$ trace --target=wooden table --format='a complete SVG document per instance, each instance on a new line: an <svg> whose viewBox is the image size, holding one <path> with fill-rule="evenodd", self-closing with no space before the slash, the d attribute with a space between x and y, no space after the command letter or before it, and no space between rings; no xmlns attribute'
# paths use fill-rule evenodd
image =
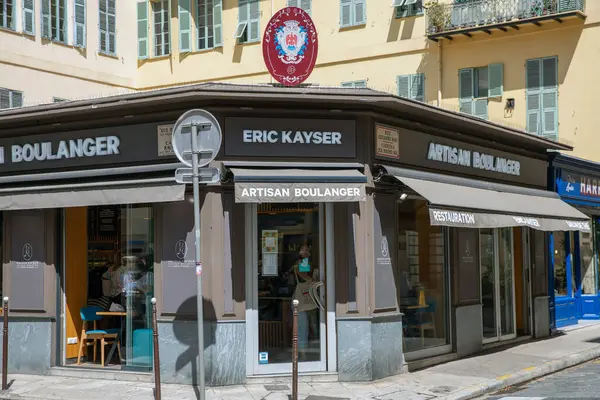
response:
<svg viewBox="0 0 600 400"><path fill-rule="evenodd" d="M116 316L123 317L127 316L127 312L125 311L99 311L95 314L101 316ZM118 339L115 339L108 354L107 358L105 361L105 365L107 365L114 355L114 353L116 350L117 343L121 342L121 338L116 338Z"/></svg>

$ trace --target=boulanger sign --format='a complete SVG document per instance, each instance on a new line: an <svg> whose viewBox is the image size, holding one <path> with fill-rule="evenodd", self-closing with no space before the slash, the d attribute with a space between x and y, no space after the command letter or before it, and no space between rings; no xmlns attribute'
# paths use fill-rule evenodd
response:
<svg viewBox="0 0 600 400"><path fill-rule="evenodd" d="M235 199L236 203L284 203L307 202L348 202L365 201L366 198L365 183L254 183L240 182L235 184Z"/></svg>
<svg viewBox="0 0 600 400"><path fill-rule="evenodd" d="M590 232L590 227L589 222L539 217L535 216L521 216L463 211L429 208L431 225L470 228L496 228L520 226L529 227L537 230L546 231L575 231Z"/></svg>
<svg viewBox="0 0 600 400"><path fill-rule="evenodd" d="M227 117L224 126L225 156L289 157L314 158L356 158L356 122L351 120L310 119L265 118L251 118Z"/></svg>
<svg viewBox="0 0 600 400"><path fill-rule="evenodd" d="M12 163L31 162L35 160L39 161L43 161L91 157L98 157L119 154L119 147L120 141L118 136L101 136L90 138L81 138L73 140L61 140L55 143L48 141L42 142L26 143L22 145L16 144L12 145L10 149L11 158L10 159ZM0 164L5 164L5 150L4 146L0 146Z"/></svg>

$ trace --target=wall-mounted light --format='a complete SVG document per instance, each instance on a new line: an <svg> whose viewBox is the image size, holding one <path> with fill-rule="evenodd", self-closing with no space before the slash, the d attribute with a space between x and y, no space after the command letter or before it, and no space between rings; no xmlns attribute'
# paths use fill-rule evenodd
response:
<svg viewBox="0 0 600 400"><path fill-rule="evenodd" d="M396 202L399 203L401 203L409 196L405 193L401 193L399 197Z"/></svg>
<svg viewBox="0 0 600 400"><path fill-rule="evenodd" d="M515 99L513 98L508 98L506 102L506 109L514 109L515 107Z"/></svg>

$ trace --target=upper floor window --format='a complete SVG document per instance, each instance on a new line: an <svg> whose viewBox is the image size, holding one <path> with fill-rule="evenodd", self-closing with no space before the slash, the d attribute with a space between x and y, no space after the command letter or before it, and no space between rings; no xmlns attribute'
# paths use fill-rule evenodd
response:
<svg viewBox="0 0 600 400"><path fill-rule="evenodd" d="M18 108L23 106L23 93L19 91L11 90L3 88L0 88L0 109Z"/></svg>
<svg viewBox="0 0 600 400"><path fill-rule="evenodd" d="M74 9L75 13L74 18L74 46L79 47L86 48L86 0L74 0Z"/></svg>
<svg viewBox="0 0 600 400"><path fill-rule="evenodd" d="M290 7L297 7L302 9L310 15L312 10L311 11L312 5L312 0L287 0L287 6Z"/></svg>
<svg viewBox="0 0 600 400"><path fill-rule="evenodd" d="M423 0L394 0L392 6L396 7L396 18L401 18L422 15L423 13Z"/></svg>
<svg viewBox="0 0 600 400"><path fill-rule="evenodd" d="M15 28L15 8L14 4L15 0L0 0L0 27L9 29L14 30Z"/></svg>
<svg viewBox="0 0 600 400"><path fill-rule="evenodd" d="M170 15L169 4L169 0L160 0L152 2L153 24L154 28L153 32L154 46L154 56L164 56L170 54L170 39L169 28L170 26L169 21Z"/></svg>
<svg viewBox="0 0 600 400"><path fill-rule="evenodd" d="M398 96L414 100L424 101L424 84L425 78L423 73L417 73L419 74L402 75L397 77Z"/></svg>
<svg viewBox="0 0 600 400"><path fill-rule="evenodd" d="M361 80L357 81L342 82L340 87L351 88L367 88L367 81L365 80Z"/></svg>
<svg viewBox="0 0 600 400"><path fill-rule="evenodd" d="M198 47L199 50L211 49L212 48L223 46L222 29L222 0L197 0L197 25Z"/></svg>
<svg viewBox="0 0 600 400"><path fill-rule="evenodd" d="M527 132L542 136L549 139L554 140L558 140L558 61L557 57L545 57L547 58L531 59L526 61L526 88Z"/></svg>
<svg viewBox="0 0 600 400"><path fill-rule="evenodd" d="M57 103L69 101L66 99L57 97L53 97L53 103Z"/></svg>
<svg viewBox="0 0 600 400"><path fill-rule="evenodd" d="M484 119L488 119L488 98L502 97L503 93L503 64L491 64L485 67L467 68L459 70L459 104L460 112L473 115Z"/></svg>
<svg viewBox="0 0 600 400"><path fill-rule="evenodd" d="M138 59L148 59L148 44L149 28L148 24L149 20L148 11L148 5L146 0L142 0L137 2L137 20L138 54Z"/></svg>
<svg viewBox="0 0 600 400"><path fill-rule="evenodd" d="M23 24L23 33L30 35L35 35L35 0L22 0ZM4 0L0 0L0 4L1 2Z"/></svg>
<svg viewBox="0 0 600 400"><path fill-rule="evenodd" d="M238 39L239 43L248 43L260 41L260 17L259 0L239 0L238 23L234 36L235 39Z"/></svg>
<svg viewBox="0 0 600 400"><path fill-rule="evenodd" d="M66 43L67 39L67 0L42 0L42 37L57 42Z"/></svg>
<svg viewBox="0 0 600 400"><path fill-rule="evenodd" d="M340 27L342 28L354 26L358 26L366 24L366 0L340 0Z"/></svg>
<svg viewBox="0 0 600 400"><path fill-rule="evenodd" d="M99 0L99 52L110 55L116 55L116 0Z"/></svg>

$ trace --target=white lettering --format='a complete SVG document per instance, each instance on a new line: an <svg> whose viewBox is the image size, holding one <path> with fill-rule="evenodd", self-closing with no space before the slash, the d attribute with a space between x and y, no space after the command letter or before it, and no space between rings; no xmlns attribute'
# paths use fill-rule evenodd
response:
<svg viewBox="0 0 600 400"><path fill-rule="evenodd" d="M101 137L59 141L56 147L55 153L51 142L47 142L27 143L23 145L11 145L11 159L13 163L23 162L30 162L34 160L41 161L50 161L60 159L114 155L119 154L120 139L115 136L101 136Z"/></svg>
<svg viewBox="0 0 600 400"><path fill-rule="evenodd" d="M497 172L510 175L520 176L520 162L502 157L497 157L493 155L480 153L476 151L473 152L455 147L435 143L431 142L428 147L427 156L428 160L447 163L449 164L475 168L493 172Z"/></svg>
<svg viewBox="0 0 600 400"><path fill-rule="evenodd" d="M243 142L246 143L251 143L253 142L252 137L252 130L243 130Z"/></svg>

